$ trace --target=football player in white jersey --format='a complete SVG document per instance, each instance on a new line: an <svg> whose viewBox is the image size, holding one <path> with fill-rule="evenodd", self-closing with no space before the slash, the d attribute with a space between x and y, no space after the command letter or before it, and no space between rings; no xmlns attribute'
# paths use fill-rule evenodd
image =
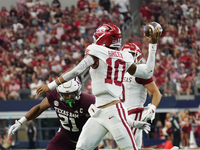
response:
<svg viewBox="0 0 200 150"><path fill-rule="evenodd" d="M126 107L128 111L128 122L131 123L135 120L136 121L145 121L149 120L153 121L155 117L155 110L158 105L160 102L162 96L155 83L152 77L148 79L144 79L132 76L127 71L124 76L123 83L122 85L123 89L122 93L121 100L124 104ZM142 58L142 53L140 49L136 44L132 43L127 43L122 47L121 51L126 51L132 54L135 63L138 64L141 62ZM142 144L142 130L136 129L138 128L133 128L133 132L136 140L137 148L141 150ZM146 100L147 96L147 90L153 95L151 104L149 104L148 108L145 112L144 110L144 104Z"/></svg>
<svg viewBox="0 0 200 150"><path fill-rule="evenodd" d="M149 52L148 59L146 64L142 64L136 65L133 61L132 55L127 52L119 51L121 47L121 40L122 34L120 29L116 26L112 24L104 24L97 28L94 34L94 43L90 45L86 48L86 56L78 65L55 80L47 85L45 84L40 86L36 91L37 95L47 92L55 88L62 83L63 83L82 73L86 68L90 67L90 74L92 81L91 83L92 87L92 92L96 99L95 105L91 105L88 111L91 116L84 126L79 138L78 142L76 146L76 150L91 150L95 148L102 140L106 133L110 131L114 138L117 143L122 150L137 150L137 149L134 137L130 127L126 119L128 115L126 109L120 101L119 98L122 92L122 83L124 75L126 71L131 75L142 78L150 78L153 74L154 67L155 61L155 55L157 48L157 43L162 32L158 29L153 32L150 30L150 36L146 37L149 42ZM133 121L132 126L138 128L143 129L148 132L150 128L148 123L142 122L137 122Z"/></svg>

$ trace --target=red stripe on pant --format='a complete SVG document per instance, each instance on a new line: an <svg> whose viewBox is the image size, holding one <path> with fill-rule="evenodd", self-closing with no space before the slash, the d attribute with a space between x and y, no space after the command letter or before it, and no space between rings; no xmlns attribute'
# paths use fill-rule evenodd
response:
<svg viewBox="0 0 200 150"><path fill-rule="evenodd" d="M126 120L125 111L122 105L122 103L117 103L116 105L119 115L120 119L121 119L123 124L127 131L132 142L133 148L136 150L137 150L136 146L136 142L131 130ZM121 113L122 110L123 113Z"/></svg>
<svg viewBox="0 0 200 150"><path fill-rule="evenodd" d="M142 113L143 112L138 112L138 113L137 112L134 120L138 121L141 121ZM137 130L137 128L135 128L133 133L135 137L135 134ZM138 115L139 113L139 119L137 120Z"/></svg>

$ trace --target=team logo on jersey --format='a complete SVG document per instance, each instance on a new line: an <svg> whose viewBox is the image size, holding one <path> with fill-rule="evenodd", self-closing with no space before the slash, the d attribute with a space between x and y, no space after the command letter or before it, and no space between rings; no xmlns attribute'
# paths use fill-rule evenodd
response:
<svg viewBox="0 0 200 150"><path fill-rule="evenodd" d="M56 100L55 99L54 104L55 106L59 106L59 102Z"/></svg>

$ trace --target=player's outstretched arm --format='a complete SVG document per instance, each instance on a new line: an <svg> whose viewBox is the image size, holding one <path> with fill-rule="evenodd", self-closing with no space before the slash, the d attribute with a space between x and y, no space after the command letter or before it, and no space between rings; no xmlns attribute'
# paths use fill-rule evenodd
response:
<svg viewBox="0 0 200 150"><path fill-rule="evenodd" d="M10 136L15 133L18 129L20 129L23 124L24 124L29 120L35 119L37 117L44 111L50 107L50 105L47 98L44 98L42 102L39 104L33 107L27 112L25 116L24 116L18 120L16 120L15 124L10 127L8 133L9 137Z"/></svg>
<svg viewBox="0 0 200 150"><path fill-rule="evenodd" d="M67 72L66 71L63 75L59 77L55 80L48 84L49 85L44 84L38 87L36 93L38 95L42 95L40 94L45 93L56 88L57 87L61 84L70 80L79 75L86 70L89 66L93 65L95 61L94 60L92 56L90 55L86 55L84 59L75 67L71 70Z"/></svg>
<svg viewBox="0 0 200 150"><path fill-rule="evenodd" d="M150 33L150 37L148 37L144 35L145 37L149 42L149 50L148 48L149 53L148 57L147 62L146 64L141 64L135 65L137 64L132 64L127 71L130 73L128 74L135 75L133 76L146 79L150 79L148 78L152 77L155 63L155 55L157 48L157 44L160 36L162 32L158 29L156 32L152 33L150 29L149 31Z"/></svg>
<svg viewBox="0 0 200 150"><path fill-rule="evenodd" d="M149 104L147 109L145 110L144 111L142 115L142 119L140 120L144 121L151 120L151 123L155 118L156 108L159 104L162 96L154 81L150 83L145 85L145 86L149 92L153 95L151 104Z"/></svg>

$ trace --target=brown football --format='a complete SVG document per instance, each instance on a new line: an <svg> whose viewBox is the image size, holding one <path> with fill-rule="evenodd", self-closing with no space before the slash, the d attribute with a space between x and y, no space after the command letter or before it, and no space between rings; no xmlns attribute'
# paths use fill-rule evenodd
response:
<svg viewBox="0 0 200 150"><path fill-rule="evenodd" d="M147 24L146 24L144 28L144 32L147 37L151 36L150 35L149 30L150 28L153 34L155 32L153 31L157 31L155 30L159 28L161 32L163 31L162 26L157 22L151 22Z"/></svg>

